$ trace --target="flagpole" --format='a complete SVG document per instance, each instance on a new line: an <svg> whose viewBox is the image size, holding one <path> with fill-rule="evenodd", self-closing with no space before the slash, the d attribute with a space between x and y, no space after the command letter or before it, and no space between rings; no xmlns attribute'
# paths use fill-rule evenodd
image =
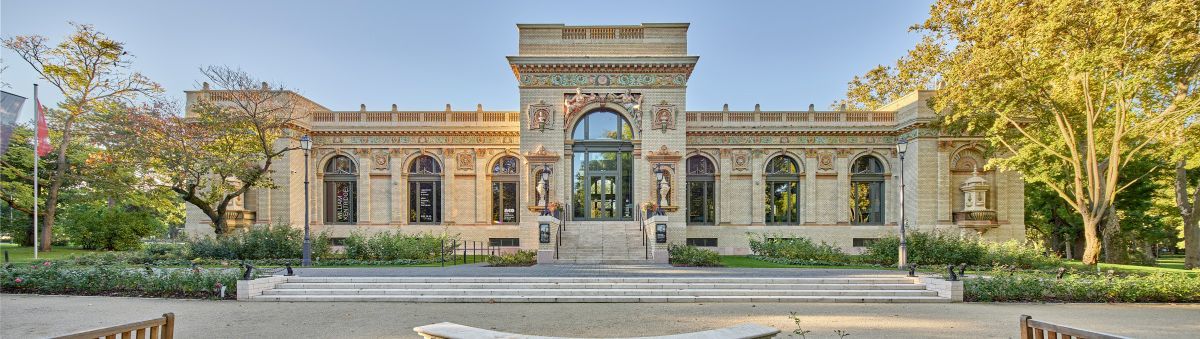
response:
<svg viewBox="0 0 1200 339"><path fill-rule="evenodd" d="M39 160L38 151L40 147L39 143L40 139L36 131L37 127L35 126L33 157L34 168L33 177L33 231L34 242L33 253L33 258L38 260L39 246L39 238L38 231L39 225L38 208L39 202L38 196ZM40 102L38 98L38 84L34 83L34 97L35 101L34 114L35 125L37 124L38 115L40 111Z"/></svg>

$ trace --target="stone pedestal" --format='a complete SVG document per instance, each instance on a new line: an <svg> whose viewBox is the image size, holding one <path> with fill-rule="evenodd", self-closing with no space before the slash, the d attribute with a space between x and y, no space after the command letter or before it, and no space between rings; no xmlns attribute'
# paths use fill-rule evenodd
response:
<svg viewBox="0 0 1200 339"><path fill-rule="evenodd" d="M561 221L553 216L544 216L538 216L535 228L535 238L538 242L537 263L541 264L548 263L552 263L556 262L555 256L558 228ZM542 226L546 224L549 228L549 242L542 242Z"/></svg>
<svg viewBox="0 0 1200 339"><path fill-rule="evenodd" d="M682 237L686 235L681 232L673 232L668 223L669 217L665 216L652 216L644 221L647 230L646 235L651 248L651 262L656 263L669 263L669 255L668 248L672 237ZM667 225L666 242L658 243L658 225Z"/></svg>

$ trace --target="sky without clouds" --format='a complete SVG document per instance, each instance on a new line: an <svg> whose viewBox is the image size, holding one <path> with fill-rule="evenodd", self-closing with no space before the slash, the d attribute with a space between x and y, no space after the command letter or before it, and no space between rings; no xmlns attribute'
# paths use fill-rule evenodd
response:
<svg viewBox="0 0 1200 339"><path fill-rule="evenodd" d="M636 24L647 22L690 22L688 53L701 57L688 85L687 110L718 110L727 102L732 110L750 110L759 102L764 110L806 110L810 103L823 110L845 93L846 81L878 64L891 64L920 38L906 29L927 17L930 1L531 1L191 1L127 0L101 1L2 0L0 7L0 36L40 34L57 43L72 31L68 21L91 24L110 37L123 42L135 57L132 67L163 85L170 97L182 102L184 90L196 89L201 65L226 65L239 67L262 79L280 83L334 110L357 110L360 103L370 110L389 110L393 102L402 110L442 110L447 102L457 110L473 110L477 102L489 110L516 110L519 102L517 84L504 56L517 54L517 23L564 23L569 25ZM31 67L6 48L0 55L8 68L1 76L9 92L30 97L36 76ZM52 87L42 86L42 101L49 105L62 98ZM31 105L25 105L19 122L31 121Z"/></svg>

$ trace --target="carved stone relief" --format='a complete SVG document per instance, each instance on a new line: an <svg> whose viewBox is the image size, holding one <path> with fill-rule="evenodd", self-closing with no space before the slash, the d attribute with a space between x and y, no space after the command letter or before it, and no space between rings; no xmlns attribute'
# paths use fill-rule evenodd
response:
<svg viewBox="0 0 1200 339"><path fill-rule="evenodd" d="M389 162L388 150L380 150L372 154L371 160L372 158L373 169L376 171L387 171Z"/></svg>
<svg viewBox="0 0 1200 339"><path fill-rule="evenodd" d="M834 153L826 150L827 151L819 151L817 158L817 166L819 172L832 172L835 170L834 165Z"/></svg>
<svg viewBox="0 0 1200 339"><path fill-rule="evenodd" d="M733 151L732 162L734 171L744 172L748 171L749 165L749 153L743 150Z"/></svg>
<svg viewBox="0 0 1200 339"><path fill-rule="evenodd" d="M539 101L538 103L529 105L528 112L529 129L542 131L553 126L553 106L545 103L544 101Z"/></svg>
<svg viewBox="0 0 1200 339"><path fill-rule="evenodd" d="M564 121L569 121L576 115L582 113L581 110L586 106L593 103L599 103L601 108L609 104L619 105L632 115L633 120L632 123L634 128L641 132L642 108L643 95L639 93L633 93L627 89L622 93L582 93L581 89L577 88L575 94L565 94L564 105Z"/></svg>
<svg viewBox="0 0 1200 339"><path fill-rule="evenodd" d="M456 153L455 157L457 166L459 172L474 172L474 155L471 151L467 150L463 150Z"/></svg>
<svg viewBox="0 0 1200 339"><path fill-rule="evenodd" d="M653 106L653 110L654 114L652 124L652 129L659 130L665 133L669 129L674 130L676 125L676 110L674 105L670 105L665 101L660 102L662 103Z"/></svg>

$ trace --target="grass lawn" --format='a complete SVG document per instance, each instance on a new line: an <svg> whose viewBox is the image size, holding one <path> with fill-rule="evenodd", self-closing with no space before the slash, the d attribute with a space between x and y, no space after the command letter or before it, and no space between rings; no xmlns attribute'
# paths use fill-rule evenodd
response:
<svg viewBox="0 0 1200 339"><path fill-rule="evenodd" d="M876 266L860 265L831 266L817 265L789 265L760 260L747 256L727 255L721 257L721 262L727 267L754 268L811 268L834 269L882 269Z"/></svg>
<svg viewBox="0 0 1200 339"><path fill-rule="evenodd" d="M1148 266L1113 264L1099 263L1100 271L1112 270L1120 272L1141 273L1171 273L1200 274L1200 271L1190 271L1182 269L1183 265L1181 256L1171 256L1162 258L1159 262L1159 266L1154 267ZM1076 260L1070 260L1067 265L1077 269L1094 269L1087 266Z"/></svg>
<svg viewBox="0 0 1200 339"><path fill-rule="evenodd" d="M38 260L57 259L68 258L72 256L80 256L94 253L103 252L69 247L56 246L52 248L52 252L39 252ZM8 252L10 261L14 263L26 263L33 262L33 247L25 247L14 244L0 244L0 250Z"/></svg>

